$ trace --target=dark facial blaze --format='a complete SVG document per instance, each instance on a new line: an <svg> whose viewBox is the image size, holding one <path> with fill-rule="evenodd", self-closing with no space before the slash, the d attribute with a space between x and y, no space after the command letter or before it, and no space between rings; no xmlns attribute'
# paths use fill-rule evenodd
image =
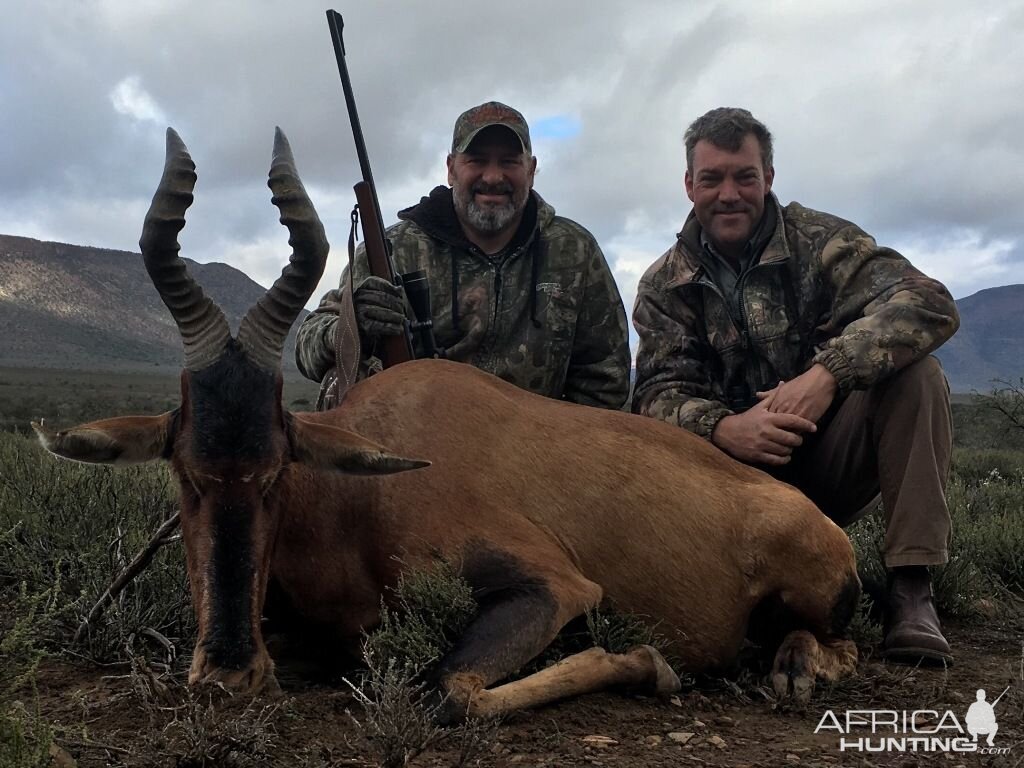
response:
<svg viewBox="0 0 1024 768"><path fill-rule="evenodd" d="M212 531L213 541L212 559L208 565L211 617L203 643L210 660L218 666L230 669L242 669L252 660L255 650L252 603L258 565L253 555L251 523L251 511L245 503L233 504L225 502L216 510Z"/></svg>
<svg viewBox="0 0 1024 768"><path fill-rule="evenodd" d="M232 339L217 362L205 369L191 374L189 392L193 426L191 445L193 460L202 465L215 466L224 462L243 462L268 458L274 434L283 427L276 372L262 369L250 362L236 342Z"/></svg>
<svg viewBox="0 0 1024 768"><path fill-rule="evenodd" d="M229 669L244 669L257 650L258 620L257 592L266 581L265 569L271 544L268 511L264 506L263 481L280 466L285 443L277 372L261 369L247 359L237 342L232 340L218 362L190 375L188 394L191 426L188 450L191 466L202 467L205 475L195 478L197 512L205 522L205 535L209 537L209 563L199 564L205 574L207 618L203 634L203 646L212 664Z"/></svg>

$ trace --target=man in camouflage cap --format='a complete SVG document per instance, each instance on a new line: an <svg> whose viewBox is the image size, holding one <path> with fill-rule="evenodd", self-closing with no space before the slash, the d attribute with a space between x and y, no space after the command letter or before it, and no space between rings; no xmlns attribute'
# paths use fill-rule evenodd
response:
<svg viewBox="0 0 1024 768"><path fill-rule="evenodd" d="M791 203L784 207L771 192L773 177L771 134L747 109L718 108L697 119L687 130L685 188L694 206L674 246L648 269L640 282L633 317L639 340L633 410L695 432L737 459L759 467L800 488L842 527L851 524L881 493L886 523L884 555L889 574L890 614L884 643L886 654L895 659L951 661L934 607L928 566L947 562L951 523L944 493L952 442L948 386L937 360L928 354L952 336L960 322L948 290L850 222Z"/></svg>
<svg viewBox="0 0 1024 768"><path fill-rule="evenodd" d="M399 222L387 230L397 274L426 270L431 299L433 332L446 358L469 363L535 393L583 404L618 410L628 398L630 359L626 316L617 287L598 244L585 228L561 216L533 190L536 165L526 121L518 111L495 101L466 110L456 121L447 167L449 187L439 186L417 204L398 213ZM364 350L371 352L380 337L403 333L405 318L413 316L401 288L370 274L363 247L355 255L353 275L355 313ZM309 378L321 381L334 364L334 338L342 289L329 292L299 328L296 349L297 367Z"/></svg>

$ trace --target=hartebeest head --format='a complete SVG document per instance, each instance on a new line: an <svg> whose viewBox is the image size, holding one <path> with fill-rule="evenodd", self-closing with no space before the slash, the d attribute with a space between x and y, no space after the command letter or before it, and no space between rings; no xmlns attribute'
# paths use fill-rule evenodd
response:
<svg viewBox="0 0 1024 768"><path fill-rule="evenodd" d="M298 176L287 138L277 129L268 185L294 248L288 264L270 290L246 313L234 338L223 313L188 274L177 241L196 181L195 165L176 131L168 129L165 168L144 224L140 245L147 271L178 326L185 348L180 407L162 415L111 418L55 433L34 424L44 446L57 455L84 462L121 464L168 459L180 486L181 517L191 589L200 631L189 682L218 681L235 688L254 689L273 680L271 664L259 628L275 534L286 512L279 499L289 463L300 462L317 468L367 474L387 474L424 466L428 463L394 456L360 436L284 410L281 400L281 359L287 332L322 276L329 248L322 225Z"/></svg>

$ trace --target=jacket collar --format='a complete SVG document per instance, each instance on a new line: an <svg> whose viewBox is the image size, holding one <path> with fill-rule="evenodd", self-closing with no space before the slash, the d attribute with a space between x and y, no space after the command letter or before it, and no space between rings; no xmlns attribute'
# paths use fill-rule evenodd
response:
<svg viewBox="0 0 1024 768"><path fill-rule="evenodd" d="M666 283L666 289L672 289L687 284L695 282L699 273L703 271L702 260L703 249L702 242L702 229L692 209L682 229L677 235L677 242L670 252L671 276ZM782 207L774 193L770 193L766 197L764 214L752 240L751 246L756 254L760 250L760 256L754 264L785 261L790 258L788 243L786 239ZM772 228L765 227L764 217L773 217L776 225Z"/></svg>

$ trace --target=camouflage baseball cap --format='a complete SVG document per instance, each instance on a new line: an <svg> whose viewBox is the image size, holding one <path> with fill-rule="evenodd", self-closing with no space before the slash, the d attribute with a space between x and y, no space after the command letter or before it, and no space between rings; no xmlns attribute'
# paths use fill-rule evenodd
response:
<svg viewBox="0 0 1024 768"><path fill-rule="evenodd" d="M528 126L524 117L516 110L502 103L491 101L469 109L461 114L455 123L451 153L464 152L479 132L485 128L496 125L504 126L514 132L521 142L524 152L532 152Z"/></svg>

